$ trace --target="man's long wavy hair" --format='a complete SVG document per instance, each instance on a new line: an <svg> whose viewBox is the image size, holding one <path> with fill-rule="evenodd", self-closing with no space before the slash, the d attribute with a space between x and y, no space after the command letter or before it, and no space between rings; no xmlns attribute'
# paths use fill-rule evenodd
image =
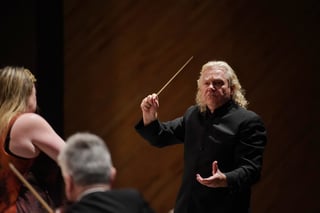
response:
<svg viewBox="0 0 320 213"><path fill-rule="evenodd" d="M8 66L0 69L0 133L5 130L12 118L18 114L26 111L28 106L28 100L32 92L33 87L36 80L33 74L27 69L20 67Z"/></svg>
<svg viewBox="0 0 320 213"><path fill-rule="evenodd" d="M209 69L212 69L217 67L226 71L227 80L228 80L230 88L232 85L233 89L232 100L240 106L246 108L248 104L248 102L245 97L244 95L245 91L242 88L237 76L231 66L226 63L227 62L221 61L210 61L205 64L202 67L199 78L197 81L198 88L196 96L196 103L199 107L201 112L206 111L206 105L202 97L200 89L200 79L201 79L204 72L205 71Z"/></svg>

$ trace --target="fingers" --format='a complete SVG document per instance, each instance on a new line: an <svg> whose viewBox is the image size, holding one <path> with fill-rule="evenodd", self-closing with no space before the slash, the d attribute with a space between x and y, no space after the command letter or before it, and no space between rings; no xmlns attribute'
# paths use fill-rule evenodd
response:
<svg viewBox="0 0 320 213"><path fill-rule="evenodd" d="M196 179L200 182L204 179L199 175L201 174L196 174Z"/></svg>
<svg viewBox="0 0 320 213"><path fill-rule="evenodd" d="M142 110L147 111L152 107L157 108L159 107L159 102L157 94L153 93L154 94L149 95L142 100L141 105L140 105Z"/></svg>
<svg viewBox="0 0 320 213"><path fill-rule="evenodd" d="M218 162L216 161L215 160L212 164L212 173L213 175L217 173L218 171Z"/></svg>
<svg viewBox="0 0 320 213"><path fill-rule="evenodd" d="M204 178L202 178L200 174L196 174L196 180L201 184L205 185L205 181Z"/></svg>
<svg viewBox="0 0 320 213"><path fill-rule="evenodd" d="M215 188L218 187L227 187L228 185L226 176L222 173L220 171L218 167L218 162L216 161L215 160L212 164L212 176L205 178L201 177L201 175L200 174L196 174L196 180L201 184L206 186Z"/></svg>
<svg viewBox="0 0 320 213"><path fill-rule="evenodd" d="M209 186L212 181L210 177L208 178L203 178L200 174L196 174L196 180L201 184L207 186Z"/></svg>

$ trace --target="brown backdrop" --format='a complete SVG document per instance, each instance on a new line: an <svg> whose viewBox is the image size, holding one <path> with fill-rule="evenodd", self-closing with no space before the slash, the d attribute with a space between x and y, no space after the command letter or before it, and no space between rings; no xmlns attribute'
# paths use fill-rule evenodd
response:
<svg viewBox="0 0 320 213"><path fill-rule="evenodd" d="M187 107L195 102L196 82L201 65L212 59L226 60L236 71L251 103L249 107L261 115L268 129L269 141L265 154L262 180L254 187L252 200L253 212L263 213L268 212L320 212L319 202L320 154L319 140L316 136L319 130L319 68L318 53L320 46L318 29L320 10L320 3L316 0L303 1L293 0L236 1L227 0L131 1L108 0L78 1L69 0L63 1L63 14L59 13L60 6L52 7L35 0L28 4L19 0L9 2L20 2L19 8L8 9L17 5L7 4L1 15L1 65L15 62L6 58L20 58L19 64L31 67L40 77L39 81L42 85L39 91L41 106L57 130L67 136L77 131L90 131L100 135L105 139L112 153L118 176L114 187L134 187L140 190L158 213L165 213L173 207L182 172L182 145L158 149L150 146L135 133L133 127L140 118L140 102L147 94L158 91L175 72L192 56L195 57L185 69L160 95L160 117L163 121L183 114ZM64 34L64 42L60 41L59 30L61 16L63 16ZM64 60L64 84L57 86L63 82L59 74L62 69L60 55ZM56 110L57 103L63 105L63 112ZM64 89L64 103L60 102L62 89ZM64 50L60 52L60 43L64 43ZM64 113L62 124L56 125L62 119Z"/></svg>

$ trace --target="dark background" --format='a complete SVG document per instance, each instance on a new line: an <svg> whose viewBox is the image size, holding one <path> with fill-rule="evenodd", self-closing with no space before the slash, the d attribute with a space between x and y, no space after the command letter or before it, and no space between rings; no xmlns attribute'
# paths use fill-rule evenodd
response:
<svg viewBox="0 0 320 213"><path fill-rule="evenodd" d="M225 60L235 69L250 103L249 108L261 115L268 130L269 141L265 153L262 180L253 188L252 207L254 212L319 212L320 147L318 138L319 124L319 64L320 36L319 29L320 3L316 0L303 1L293 0L275 1L189 0L167 1L127 1L107 0L79 1L71 0L42 1L38 0L22 1L1 1L0 26L0 66L17 65L29 68L36 74L40 112L64 139L76 131L90 131L104 137L111 151L118 174L114 187L133 187L139 189L157 212L164 213L173 207L182 172L183 146L176 146L159 149L150 146L135 133L133 127L141 115L139 106L143 97L152 92L157 92L190 57L195 56L184 70L160 95L160 119L165 120L182 115L188 106L194 103L196 83L201 66L209 60Z"/></svg>

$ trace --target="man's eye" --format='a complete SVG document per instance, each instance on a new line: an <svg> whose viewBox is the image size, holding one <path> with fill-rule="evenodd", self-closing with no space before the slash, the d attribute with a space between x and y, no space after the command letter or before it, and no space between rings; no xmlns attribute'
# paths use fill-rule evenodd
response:
<svg viewBox="0 0 320 213"><path fill-rule="evenodd" d="M216 87L222 87L224 84L224 82L222 81L214 81L212 84Z"/></svg>

